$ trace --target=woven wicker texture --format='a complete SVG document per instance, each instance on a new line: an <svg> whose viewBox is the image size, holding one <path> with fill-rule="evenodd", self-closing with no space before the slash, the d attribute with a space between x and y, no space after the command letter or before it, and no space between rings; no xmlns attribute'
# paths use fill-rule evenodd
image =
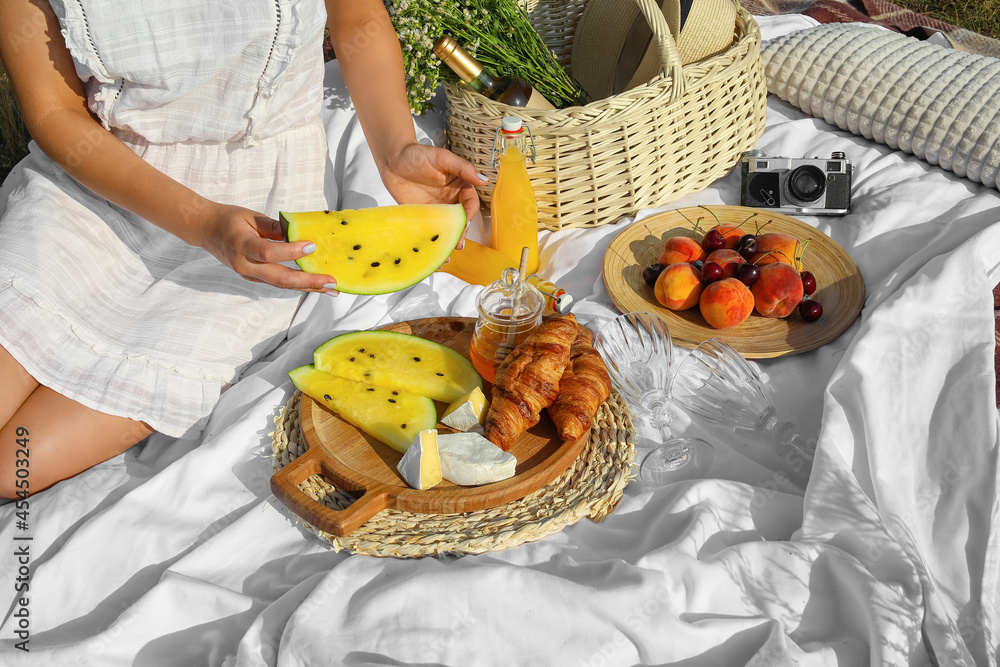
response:
<svg viewBox="0 0 1000 667"><path fill-rule="evenodd" d="M491 159L495 133L503 115L518 114L531 129L537 149L537 163L528 166L538 203L540 229L591 227L615 222L642 209L658 206L689 193L702 190L737 164L741 153L753 147L764 129L767 92L759 53L760 31L750 15L742 9L738 11L733 46L723 53L683 67L660 8L650 0L637 0L653 30L662 68L660 74L647 84L583 106L551 111L516 108L494 102L453 82L446 85L449 114L449 135L451 150L473 162L491 181L481 192L482 202L489 204L496 175ZM532 22L559 59L573 71L568 57L576 24L586 3L578 1L537 0L527 3Z"/></svg>
<svg viewBox="0 0 1000 667"><path fill-rule="evenodd" d="M550 484L519 500L485 510L455 514L429 514L384 510L346 537L337 537L302 522L306 528L332 544L335 550L375 556L404 558L497 551L537 540L559 531L585 517L600 522L615 508L624 489L633 476L634 436L630 412L620 396L614 393L599 410L588 443L574 464ZM307 448L300 426L298 407L302 392L295 391L275 419L277 427L272 436L272 467L276 472L302 454ZM320 475L314 475L300 484L300 488L315 499L336 510L345 509L354 499L330 484Z"/></svg>
<svg viewBox="0 0 1000 667"><path fill-rule="evenodd" d="M829 24L794 32L766 43L762 52L769 91L803 111L848 131L908 153L981 184L1000 189L1000 59L956 51L871 26L855 24Z"/></svg>

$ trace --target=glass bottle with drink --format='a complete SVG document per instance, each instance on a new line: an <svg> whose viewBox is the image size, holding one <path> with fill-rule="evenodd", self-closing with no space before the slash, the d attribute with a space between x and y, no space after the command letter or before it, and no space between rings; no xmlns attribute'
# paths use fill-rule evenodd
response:
<svg viewBox="0 0 1000 667"><path fill-rule="evenodd" d="M519 261L523 246L529 249L527 274L535 273L538 268L538 214L537 203L526 165L527 149L526 133L520 117L508 116L503 118L495 139L492 158L493 167L497 170L497 179L491 198L491 219L492 247L515 262ZM531 158L534 163L534 142L532 141Z"/></svg>
<svg viewBox="0 0 1000 667"><path fill-rule="evenodd" d="M554 109L555 107L527 82L517 77L496 76L470 54L451 36L445 34L435 44L433 48L435 55L451 68L470 89L496 101L513 106L541 109Z"/></svg>

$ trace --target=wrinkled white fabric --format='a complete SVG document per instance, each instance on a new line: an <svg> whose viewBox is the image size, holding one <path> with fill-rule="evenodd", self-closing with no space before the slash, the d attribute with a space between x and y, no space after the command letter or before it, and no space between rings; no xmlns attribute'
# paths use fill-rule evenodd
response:
<svg viewBox="0 0 1000 667"><path fill-rule="evenodd" d="M802 218L834 238L853 256L865 279L868 300L860 318L841 338L806 354L757 362L780 415L817 444L817 458L804 496L768 466L768 443L749 441L719 426L680 418L674 431L714 442L719 460L707 478L653 489L637 481L627 487L620 506L601 524L583 520L536 543L478 556L393 560L337 553L300 526L269 492L271 421L292 390L286 371L308 360L314 347L336 333L430 315L472 316L478 288L439 273L399 295L308 297L285 342L225 393L200 440L175 440L160 436L32 499L31 654L14 651L13 573L0 568L5 615L0 631L4 665L454 665L755 665L931 665L997 664L997 411L994 405L992 286L1000 280L1000 194L805 115L773 98L760 147L773 155L812 156L843 150L856 165L853 213L841 218ZM595 330L616 314L599 276L603 252L628 220L618 225L541 234L541 272L576 296L578 317ZM331 144L342 146L333 170L344 179L330 201L386 203L352 113L332 109L327 119ZM739 175L734 173L668 207L739 203ZM0 505L0 545L15 544L14 509ZM637 460L654 445L643 430Z"/></svg>

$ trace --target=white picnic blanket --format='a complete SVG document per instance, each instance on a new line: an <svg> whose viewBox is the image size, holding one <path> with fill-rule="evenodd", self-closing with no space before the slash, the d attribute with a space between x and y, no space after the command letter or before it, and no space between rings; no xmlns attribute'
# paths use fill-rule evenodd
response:
<svg viewBox="0 0 1000 667"><path fill-rule="evenodd" d="M817 445L816 463L805 495L764 464L767 452L718 427L681 418L676 431L715 441L719 460L707 479L654 488L633 481L615 512L599 525L586 519L536 543L478 556L393 560L339 553L299 526L269 491L272 419L293 391L286 372L308 360L315 346L337 333L430 315L473 316L477 288L440 273L401 293L376 297L310 295L291 328L286 342L226 391L200 441L175 440L158 435L114 459L32 498L24 518L11 503L0 508L0 664L76 666L241 665L583 665L927 665L996 665L998 641L997 426L994 386L994 325L991 290L1000 279L1000 194L805 115L771 97L761 148L776 156L825 156L840 149L856 164L852 214L842 218L802 218L844 246L866 278L867 300L860 319L839 339L811 353L758 363L779 412ZM541 234L541 272L575 295L577 317L595 329L617 314L600 280L601 255L629 220L593 229ZM341 208L387 203L331 64L328 125L338 183L329 186ZM739 174L731 173L709 188L664 207L739 203ZM802 17L760 17L765 36L810 23ZM435 119L423 119L432 139L441 139ZM30 580L21 573L18 552L29 564ZM638 459L652 446L642 439Z"/></svg>

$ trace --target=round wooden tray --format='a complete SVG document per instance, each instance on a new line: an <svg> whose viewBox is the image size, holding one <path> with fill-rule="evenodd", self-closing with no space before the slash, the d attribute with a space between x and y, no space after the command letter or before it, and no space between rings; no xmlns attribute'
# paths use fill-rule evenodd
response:
<svg viewBox="0 0 1000 667"><path fill-rule="evenodd" d="M824 233L794 218L775 212L739 206L698 206L655 214L632 224L615 237L604 256L603 281L614 304L621 312L648 311L660 315L667 323L673 341L689 349L710 338L722 338L747 358L770 358L800 353L817 348L837 338L854 322L864 305L865 285L857 265L845 250ZM760 232L784 232L794 235L801 241L810 240L803 259L803 267L816 275L817 289L812 297L823 305L824 315L813 323L803 322L796 313L785 319L766 318L754 312L744 323L731 329L716 330L707 324L696 307L686 311L674 311L664 308L655 299L653 289L642 280L642 269L657 262L666 239L675 236L695 237L692 224L700 218L702 233L716 224L716 216L719 222L739 224L747 221L742 227L754 233L757 224L769 223Z"/></svg>
<svg viewBox="0 0 1000 667"><path fill-rule="evenodd" d="M333 535L347 536L384 508L424 513L447 514L485 509L517 500L546 485L567 469L579 455L588 439L587 434L574 441L563 441L557 436L555 427L546 412L536 425L518 437L508 450L517 458L515 476L502 481L473 487L459 486L445 480L429 490L415 490L403 480L396 467L402 456L399 452L367 435L309 397L303 397L300 407L301 428L309 448L305 454L272 476L271 487L277 497L305 521ZM387 330L414 335L440 343L467 356L476 319L444 317L414 320L383 327ZM356 501L343 510L333 510L302 492L297 485L310 476L320 472L337 486L361 494ZM492 385L485 383L484 392L489 399ZM438 413L448 406L438 403Z"/></svg>

